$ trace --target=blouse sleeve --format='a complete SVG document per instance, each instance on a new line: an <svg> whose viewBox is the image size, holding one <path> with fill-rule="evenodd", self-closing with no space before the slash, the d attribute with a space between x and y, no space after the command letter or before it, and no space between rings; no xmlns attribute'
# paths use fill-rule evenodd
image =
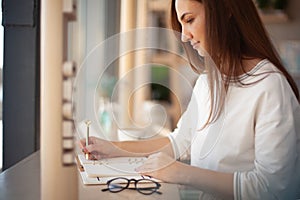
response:
<svg viewBox="0 0 300 200"><path fill-rule="evenodd" d="M234 173L234 193L235 199L296 199L295 195L299 187L299 115L300 111L299 104L286 80L279 74L273 74L265 80L262 80L264 87L264 91L257 102L256 119L254 130L255 132L255 154L254 169L250 171L242 171Z"/></svg>
<svg viewBox="0 0 300 200"><path fill-rule="evenodd" d="M168 137L171 142L173 150L175 157L175 159L179 159L187 153L190 149L192 140L195 132L201 121L201 116L204 117L204 113L208 113L203 109L208 105L207 101L208 95L208 89L205 75L201 75L198 79L194 87L192 94L191 99L186 110L181 117L177 125L177 127Z"/></svg>

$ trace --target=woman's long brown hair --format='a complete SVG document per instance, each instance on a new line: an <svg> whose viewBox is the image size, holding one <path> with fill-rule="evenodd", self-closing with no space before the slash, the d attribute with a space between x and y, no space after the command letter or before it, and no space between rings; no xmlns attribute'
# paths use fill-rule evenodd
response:
<svg viewBox="0 0 300 200"><path fill-rule="evenodd" d="M299 92L296 84L291 75L287 71L283 65L276 50L273 45L269 37L259 16L253 0L193 0L203 4L205 10L206 32L207 43L208 47L207 51L222 74L226 74L229 78L223 81L226 88L232 80L243 85L238 78L241 72L247 73L247 71L242 64L242 60L256 58L267 59L277 67L286 78L299 102ZM172 29L181 33L181 26L178 21L175 6L175 0L172 0L170 20ZM191 66L196 72L197 70L197 66ZM189 44L183 44L186 49Z"/></svg>

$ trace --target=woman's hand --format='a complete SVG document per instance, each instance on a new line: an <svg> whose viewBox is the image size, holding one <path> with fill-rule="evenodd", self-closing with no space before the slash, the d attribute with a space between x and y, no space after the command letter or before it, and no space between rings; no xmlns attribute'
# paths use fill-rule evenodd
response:
<svg viewBox="0 0 300 200"><path fill-rule="evenodd" d="M118 156L118 151L120 151L111 141L107 141L96 137L91 136L90 138L89 136L89 145L86 146L86 139L82 139L79 141L79 145L82 149L82 150L85 154L89 154L89 159L93 159L92 160L105 158L114 157Z"/></svg>
<svg viewBox="0 0 300 200"><path fill-rule="evenodd" d="M164 153L159 152L154 154L150 155L143 165L137 168L136 170L143 175L152 176L150 177L156 178L163 181L173 183L178 182L178 177L183 166L182 163L181 163L177 161L173 158Z"/></svg>

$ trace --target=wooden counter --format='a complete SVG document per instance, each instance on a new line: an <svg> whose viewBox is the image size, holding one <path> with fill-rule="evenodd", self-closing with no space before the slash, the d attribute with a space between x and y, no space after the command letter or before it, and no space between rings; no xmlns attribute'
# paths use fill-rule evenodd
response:
<svg viewBox="0 0 300 200"><path fill-rule="evenodd" d="M36 152L26 158L12 167L6 170L0 174L0 200L40 200L41 191L40 182L40 153ZM148 200L148 199L152 200L162 199L166 200L170 199L174 200L185 199L198 199L199 191L191 189L181 185L173 184L162 183L160 190L162 194L143 195L134 190L125 190L119 193L102 192L101 189L106 187L106 185L101 185L87 186L82 184L81 177L78 176L79 180L79 187L78 185L79 193L79 200L95 200L104 199L108 200L111 199L126 200L130 199L132 200L136 199L143 200L143 199Z"/></svg>

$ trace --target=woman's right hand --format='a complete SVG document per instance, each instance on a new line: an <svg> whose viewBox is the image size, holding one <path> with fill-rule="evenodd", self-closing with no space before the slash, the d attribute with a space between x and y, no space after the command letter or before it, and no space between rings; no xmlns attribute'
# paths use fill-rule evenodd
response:
<svg viewBox="0 0 300 200"><path fill-rule="evenodd" d="M89 143L86 147L86 140L85 138L80 140L79 143L79 145L82 150L85 154L89 154L89 159L94 160L103 159L101 158L117 157L119 153L120 149L114 145L111 141L108 141L92 136L90 137L89 138Z"/></svg>

